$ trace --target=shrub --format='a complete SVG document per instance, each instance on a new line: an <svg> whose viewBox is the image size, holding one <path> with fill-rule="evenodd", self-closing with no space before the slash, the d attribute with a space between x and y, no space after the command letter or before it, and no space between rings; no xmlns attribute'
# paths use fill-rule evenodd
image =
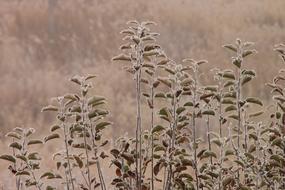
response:
<svg viewBox="0 0 285 190"><path fill-rule="evenodd" d="M256 76L256 72L247 68L245 62L251 55L256 53L251 42L243 42L238 38L234 44L230 44L223 46L234 54L231 61L236 70L212 68L214 84L208 85L201 82L205 75L200 68L208 62L204 60L184 59L180 65L168 57L156 40L158 34L151 31L150 27L156 23L130 21L127 28L121 32L124 36L126 43L121 46L122 53L114 57L112 61L128 63L125 68L135 80L134 87L136 94L136 116L135 137L119 137L111 148L110 153L106 153L106 146L109 142L104 133L105 128L113 124L106 119L109 113L106 108L106 98L96 95L90 95L91 81L96 76L92 75L83 76L75 76L70 79L78 88L77 93L71 93L53 99L55 103L43 108L43 111L51 111L56 113L56 122L50 129L51 133L46 136L41 140L30 138L35 129L27 129L17 128L7 134L12 140L10 145L12 154L3 154L0 158L11 163L8 168L15 175L17 189L34 186L38 189L55 189L50 181L59 180L67 190L81 189L88 190L99 188L103 190L111 188L122 190L134 189L138 190L159 189L167 190L174 189L186 189L190 190L201 189L227 190L234 189L246 190L255 189L285 189L285 162L284 158L285 148L285 105L284 88L282 83L285 79L284 70L280 70L279 74L274 78L272 83L267 84L272 90L272 104L266 109L259 97L248 97L244 90L244 86L249 84ZM57 172L43 171L40 176L40 158L37 151L32 151L34 144L44 144L57 139L57 144L62 144L64 148L53 154L53 159L56 163ZM108 185L105 180L106 175L102 170L102 161L109 162L114 173L112 180ZM142 113L144 107L149 110L149 126L144 126L142 122ZM285 63L285 45L278 45L275 49ZM197 133L200 127L205 127L206 135L205 139ZM93 171L93 164L97 170Z"/></svg>

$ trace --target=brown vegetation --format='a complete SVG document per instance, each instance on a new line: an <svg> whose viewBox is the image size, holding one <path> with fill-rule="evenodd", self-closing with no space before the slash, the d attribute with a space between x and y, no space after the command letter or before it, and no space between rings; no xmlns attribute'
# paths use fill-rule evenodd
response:
<svg viewBox="0 0 285 190"><path fill-rule="evenodd" d="M185 57L193 57L198 60L206 58L209 62L203 69L206 74L210 75L209 69L215 67L223 68L229 61L227 53L223 53L221 45L226 42L231 42L237 37L247 40L254 41L259 53L246 64L250 68L255 68L258 74L257 79L253 81L251 87L245 87L246 95L258 95L267 102L270 96L263 83L270 82L281 66L279 59L272 50L273 45L284 41L284 18L285 14L282 9L285 4L282 0L271 1L261 0L242 2L237 0L229 1L218 0L214 3L206 0L198 1L155 1L151 2L123 0L119 2L115 0L106 1L78 0L24 0L20 1L12 0L1 0L0 5L0 74L1 81L0 90L2 94L0 100L1 108L0 112L1 138L9 130L18 126L25 126L48 131L52 115L40 113L42 106L48 104L47 99L68 92L72 86L64 79L77 74L95 73L99 76L96 80L96 92L107 97L109 109L116 133L109 131L109 135L115 137L127 131L134 134L135 130L127 130L135 127L136 120L133 115L136 111L135 93L133 80L125 74L120 65L111 62L111 57L117 53L121 38L117 34L119 30L123 28L126 21L131 19L152 20L160 24L156 28L162 35L157 39L164 48L170 58L180 60ZM143 111L143 115L148 115L149 111Z"/></svg>

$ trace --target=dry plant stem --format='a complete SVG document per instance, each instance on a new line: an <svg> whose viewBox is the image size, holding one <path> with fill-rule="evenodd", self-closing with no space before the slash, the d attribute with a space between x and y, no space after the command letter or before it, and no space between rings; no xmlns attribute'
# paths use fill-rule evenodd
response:
<svg viewBox="0 0 285 190"><path fill-rule="evenodd" d="M141 131L142 133L141 124L141 95L140 97L141 91L141 87L140 83L141 77L141 69L139 69L136 74L136 84L137 102L137 119L136 138L136 153L138 157L137 159L136 157L136 163L137 181L137 186L138 190L142 189L141 188L141 174L142 169L141 168L142 164L141 153L142 144L141 139ZM140 61L139 64L140 66Z"/></svg>
<svg viewBox="0 0 285 190"><path fill-rule="evenodd" d="M171 127L171 138L170 155L170 161L172 161L172 153L174 150L176 134L175 133L177 123L176 118L176 109L177 105L176 90L177 79L176 78L174 89L172 89L173 93L172 111L173 117L173 123ZM167 184L167 189L171 189L172 187L172 177L173 175L172 166L170 163L169 170L167 181L168 185Z"/></svg>
<svg viewBox="0 0 285 190"><path fill-rule="evenodd" d="M220 93L219 91L220 101L219 99L218 103L219 119L218 117L219 121L219 133L220 137L223 137L222 130L222 121L223 123L222 119L223 121L222 108L222 101L221 103L223 95L221 87L222 85L220 80L219 82L219 87L220 91L219 89Z"/></svg>
<svg viewBox="0 0 285 190"><path fill-rule="evenodd" d="M16 175L16 179L15 183L16 181L16 186L17 190L20 190L20 175L19 177L17 176ZM14 158L16 156L15 151L15 150L16 149L12 148ZM14 165L14 169L18 168L17 167L16 163L12 164ZM14 143L15 142L14 137L12 141Z"/></svg>
<svg viewBox="0 0 285 190"><path fill-rule="evenodd" d="M31 173L34 180L36 184L35 185L38 190L42 190L41 189L39 182L36 178L32 168L30 164L29 165L28 161L26 161L26 164ZM23 141L22 146L21 154L24 156L27 151L25 148L26 142L26 136L25 136Z"/></svg>
<svg viewBox="0 0 285 190"><path fill-rule="evenodd" d="M41 187L38 180L37 180L33 171L32 170L31 166L27 163L28 166L33 178L36 183L36 186L38 190L41 190Z"/></svg>
<svg viewBox="0 0 285 190"><path fill-rule="evenodd" d="M222 169L223 159L222 158L223 154L223 150L224 146L223 144L223 148L220 148L220 152L219 163L219 176L218 181L219 179L218 184L219 190L221 189L222 183Z"/></svg>
<svg viewBox="0 0 285 190"><path fill-rule="evenodd" d="M238 118L238 131L237 142L238 150L240 150L240 141L241 127L242 123L241 122L241 107L240 103L241 99L241 70L242 69L238 68L238 72L237 77L238 75L237 88L237 97L236 101ZM238 176L238 181L240 181L239 176L240 178L240 174L239 170L237 174ZM237 159L239 160L239 156L237 155ZM237 154L238 154L238 152L236 152Z"/></svg>
<svg viewBox="0 0 285 190"><path fill-rule="evenodd" d="M99 157L98 159L97 157L97 153L95 141L94 129L92 125L91 124L91 129L92 141L94 153L95 159L96 157L97 159L96 166L97 164L97 169L100 181L101 187L102 190L106 190L106 187L103 174L102 175L101 165L100 167Z"/></svg>
<svg viewBox="0 0 285 190"><path fill-rule="evenodd" d="M64 173L65 175L65 177L67 190L70 190L69 184L68 180L69 182L68 178L68 174L66 173L68 173L66 169Z"/></svg>
<svg viewBox="0 0 285 190"><path fill-rule="evenodd" d="M86 122L86 116L85 109L86 103L86 99L84 95L82 95L82 100L81 104L83 105L81 105L82 115L83 113L82 117L83 129L84 129L83 133L84 143L86 159L87 178L88 182L87 180L88 184L87 185L89 190L91 190L91 180L89 164L89 156L87 146L87 140L86 133L88 130L88 128Z"/></svg>
<svg viewBox="0 0 285 190"><path fill-rule="evenodd" d="M212 151L211 141L210 132L210 119L208 114L207 116L207 122L206 120L207 124L207 135L208 147L209 151ZM210 163L213 164L213 160L211 156L210 159Z"/></svg>
<svg viewBox="0 0 285 190"><path fill-rule="evenodd" d="M153 157L154 151L154 144L153 133L151 133L151 189L154 190L155 190L154 187L154 161ZM152 106L151 111L151 132L154 126L154 88L152 84L151 89L151 102Z"/></svg>
<svg viewBox="0 0 285 190"><path fill-rule="evenodd" d="M166 188L166 181L167 177L166 173L167 175L167 170L165 166L164 171L163 180L164 178L163 183L163 188L161 189L165 190Z"/></svg>
<svg viewBox="0 0 285 190"><path fill-rule="evenodd" d="M65 147L67 160L68 168L68 174L70 179L71 187L72 185L72 190L76 189L74 187L74 186L72 174L70 160L69 161L70 156L69 153L68 142L67 133L68 133L66 128L67 126L63 123L62 123L64 131L64 135ZM69 190L69 181L67 181L67 186Z"/></svg>
<svg viewBox="0 0 285 190"><path fill-rule="evenodd" d="M194 141L193 145L194 147L194 164L195 170L196 182L196 186L197 190L199 189L199 184L198 171L197 154L196 131L196 113L195 111L197 91L197 71L195 67L194 74L194 85L193 100L193 104L194 106L192 116L193 137Z"/></svg>
<svg viewBox="0 0 285 190"><path fill-rule="evenodd" d="M237 97L236 101L238 114L238 135L237 139L238 143L238 150L240 147L240 141L241 125L241 108L240 104L241 98L241 76L240 78L241 72L239 68L238 70L238 74L237 89L236 88L237 92Z"/></svg>
<svg viewBox="0 0 285 190"><path fill-rule="evenodd" d="M103 175L102 176L102 172L99 160L97 160L97 168L98 172L101 185L101 189L104 190L106 190L106 187Z"/></svg>
<svg viewBox="0 0 285 190"><path fill-rule="evenodd" d="M246 123L243 124L244 128L244 148L246 153L247 153L248 145L248 134L247 127L247 123ZM246 120L246 112L245 110L243 117L243 121L245 122Z"/></svg>

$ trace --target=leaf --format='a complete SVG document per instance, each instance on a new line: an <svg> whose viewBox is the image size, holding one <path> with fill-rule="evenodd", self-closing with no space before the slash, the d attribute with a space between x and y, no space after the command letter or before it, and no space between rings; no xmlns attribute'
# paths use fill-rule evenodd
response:
<svg viewBox="0 0 285 190"><path fill-rule="evenodd" d="M154 50L147 51L143 52L143 56L152 56L157 55L160 53L158 51L154 49Z"/></svg>
<svg viewBox="0 0 285 190"><path fill-rule="evenodd" d="M239 160L234 160L235 163L236 161L236 163L244 168L244 163Z"/></svg>
<svg viewBox="0 0 285 190"><path fill-rule="evenodd" d="M46 172L40 176L40 180L41 179L45 177L49 178L53 178L54 176L55 175L51 172Z"/></svg>
<svg viewBox="0 0 285 190"><path fill-rule="evenodd" d="M85 145L84 143L79 143L75 144L72 144L72 147L77 148L83 149L88 148L86 149L91 150L91 146L88 144Z"/></svg>
<svg viewBox="0 0 285 190"><path fill-rule="evenodd" d="M165 128L164 127L160 125L156 125L152 130L152 134L158 132L163 131L161 130L165 130Z"/></svg>
<svg viewBox="0 0 285 190"><path fill-rule="evenodd" d="M18 139L21 139L21 135L17 134L19 133L14 132L10 132L6 134L6 137L10 137Z"/></svg>
<svg viewBox="0 0 285 190"><path fill-rule="evenodd" d="M237 51L237 47L231 44L227 44L223 46L223 47L228 49L236 53Z"/></svg>
<svg viewBox="0 0 285 190"><path fill-rule="evenodd" d="M245 156L251 160L254 160L254 156L250 153L244 153Z"/></svg>
<svg viewBox="0 0 285 190"><path fill-rule="evenodd" d="M234 114L227 117L237 120L239 119L237 115Z"/></svg>
<svg viewBox="0 0 285 190"><path fill-rule="evenodd" d="M96 75L94 75L88 74L85 78L86 81L92 79L96 77Z"/></svg>
<svg viewBox="0 0 285 190"><path fill-rule="evenodd" d="M176 112L178 115L182 113L182 112L186 110L186 108L184 107L180 107L178 108L177 108Z"/></svg>
<svg viewBox="0 0 285 190"><path fill-rule="evenodd" d="M14 142L10 144L9 147L15 148L19 150L23 149L22 148L22 145L17 142Z"/></svg>
<svg viewBox="0 0 285 190"><path fill-rule="evenodd" d="M155 98L166 98L165 94L162 92L157 93L155 94Z"/></svg>
<svg viewBox="0 0 285 190"><path fill-rule="evenodd" d="M74 76L69 80L79 85L81 85L82 81L82 78L78 75L76 75Z"/></svg>
<svg viewBox="0 0 285 190"><path fill-rule="evenodd" d="M50 106L47 106L41 109L43 110L41 110L42 112L47 111L58 111L59 110L58 107L52 105L48 105Z"/></svg>
<svg viewBox="0 0 285 190"><path fill-rule="evenodd" d="M229 106L225 108L225 112L227 112L237 110L236 106L232 105Z"/></svg>
<svg viewBox="0 0 285 190"><path fill-rule="evenodd" d="M227 98L226 99L224 98L221 103L224 104L235 104L233 101Z"/></svg>
<svg viewBox="0 0 285 190"><path fill-rule="evenodd" d="M230 176L228 176L224 178L222 182L223 188L225 188L229 185L234 181L234 178Z"/></svg>
<svg viewBox="0 0 285 190"><path fill-rule="evenodd" d="M24 175L28 175L29 176L31 174L27 171L19 171L14 175L19 176Z"/></svg>
<svg viewBox="0 0 285 190"><path fill-rule="evenodd" d="M40 160L39 156L38 158L38 153L36 152L32 152L34 153L30 153L28 156L28 159L31 160Z"/></svg>
<svg viewBox="0 0 285 190"><path fill-rule="evenodd" d="M208 150L204 152L201 158L203 159L204 158L212 157L217 158L216 152L215 154L213 151L211 151Z"/></svg>
<svg viewBox="0 0 285 190"><path fill-rule="evenodd" d="M190 174L186 173L181 173L179 176L179 178L185 178L190 181L193 181L193 178Z"/></svg>
<svg viewBox="0 0 285 190"><path fill-rule="evenodd" d="M75 155L73 155L74 158L76 162L80 169L81 168L83 167L83 162L79 156Z"/></svg>
<svg viewBox="0 0 285 190"><path fill-rule="evenodd" d="M204 115L210 115L214 116L215 114L216 113L212 110L206 110L201 113Z"/></svg>
<svg viewBox="0 0 285 190"><path fill-rule="evenodd" d="M120 155L123 157L123 158L131 163L134 163L135 162L134 157L133 155L125 152Z"/></svg>
<svg viewBox="0 0 285 190"><path fill-rule="evenodd" d="M265 112L263 111L258 111L260 112L252 113L249 115L250 118L259 116L263 114Z"/></svg>
<svg viewBox="0 0 285 190"><path fill-rule="evenodd" d="M60 129L60 126L58 125L52 125L50 129L51 132L53 132L57 130L58 129Z"/></svg>
<svg viewBox="0 0 285 190"><path fill-rule="evenodd" d="M105 100L105 98L100 96L94 96L90 98L89 98L87 102L88 102L88 105L95 105L99 102L101 102Z"/></svg>
<svg viewBox="0 0 285 190"><path fill-rule="evenodd" d="M227 72L223 72L225 73L219 73L220 76L227 79L235 80L235 75L231 73Z"/></svg>
<svg viewBox="0 0 285 190"><path fill-rule="evenodd" d="M232 150L226 150L225 152L225 156L234 155L234 151Z"/></svg>
<svg viewBox="0 0 285 190"><path fill-rule="evenodd" d="M191 78L187 78L183 80L182 80L180 84L182 86L187 86L193 83L193 80Z"/></svg>
<svg viewBox="0 0 285 190"><path fill-rule="evenodd" d="M170 88L171 88L172 85L170 80L166 78L158 78L158 82L159 81L164 84Z"/></svg>
<svg viewBox="0 0 285 190"><path fill-rule="evenodd" d="M283 110L281 111L285 112L285 108L282 104L278 103L278 106Z"/></svg>
<svg viewBox="0 0 285 190"><path fill-rule="evenodd" d="M113 123L109 122L104 121L106 122L101 122L97 124L96 125L95 130L98 131L102 130L107 126L112 124Z"/></svg>
<svg viewBox="0 0 285 190"><path fill-rule="evenodd" d="M16 155L16 158L18 158L25 162L27 162L27 158L25 156L21 155Z"/></svg>
<svg viewBox="0 0 285 190"><path fill-rule="evenodd" d="M247 75L243 77L242 80L241 84L243 85L247 83L252 80L252 77L251 76L247 76Z"/></svg>
<svg viewBox="0 0 285 190"><path fill-rule="evenodd" d="M47 190L54 190L57 189L51 186L47 186L46 189Z"/></svg>
<svg viewBox="0 0 285 190"><path fill-rule="evenodd" d="M218 139L213 139L210 141L220 147L221 145L222 147L222 142Z"/></svg>
<svg viewBox="0 0 285 190"><path fill-rule="evenodd" d="M232 63L238 67L239 69L241 67L242 61L240 58L233 58Z"/></svg>
<svg viewBox="0 0 285 190"><path fill-rule="evenodd" d="M244 58L254 53L256 53L256 50L247 50L242 53L242 57Z"/></svg>
<svg viewBox="0 0 285 190"><path fill-rule="evenodd" d="M0 159L6 160L11 162L16 163L16 158L15 160L14 156L10 155L2 155L1 154Z"/></svg>
<svg viewBox="0 0 285 190"><path fill-rule="evenodd" d="M56 133L52 134L48 136L47 135L44 139L44 142L46 142L53 139L60 138L60 135Z"/></svg>
<svg viewBox="0 0 285 190"><path fill-rule="evenodd" d="M253 70L244 70L243 69L242 74L247 75L249 75L253 77L256 76L256 72Z"/></svg>
<svg viewBox="0 0 285 190"><path fill-rule="evenodd" d="M159 162L155 164L154 169L154 175L157 176L162 167L161 166L161 162Z"/></svg>
<svg viewBox="0 0 285 190"><path fill-rule="evenodd" d="M29 145L38 144L42 144L44 143L40 140L31 140L26 144Z"/></svg>
<svg viewBox="0 0 285 190"><path fill-rule="evenodd" d="M116 159L120 153L120 151L116 149L112 149L110 152Z"/></svg>
<svg viewBox="0 0 285 190"><path fill-rule="evenodd" d="M189 106L189 107L193 106L193 103L192 102L188 102L183 105L185 106Z"/></svg>
<svg viewBox="0 0 285 190"><path fill-rule="evenodd" d="M119 55L112 58L113 61L132 61L131 57L124 54L119 54Z"/></svg>
<svg viewBox="0 0 285 190"><path fill-rule="evenodd" d="M212 91L213 92L217 92L218 90L218 86L209 86L205 87L205 90Z"/></svg>
<svg viewBox="0 0 285 190"><path fill-rule="evenodd" d="M164 107L165 108L160 109L159 114L161 118L166 120L170 122L171 118L171 114L168 108Z"/></svg>
<svg viewBox="0 0 285 190"><path fill-rule="evenodd" d="M263 106L263 105L262 101L257 98L251 97L250 97L246 99L246 102L257 104L261 106Z"/></svg>

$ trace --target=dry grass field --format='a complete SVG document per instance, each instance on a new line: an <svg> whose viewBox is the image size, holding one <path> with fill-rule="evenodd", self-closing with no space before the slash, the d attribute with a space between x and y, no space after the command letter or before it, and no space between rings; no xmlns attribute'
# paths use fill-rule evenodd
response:
<svg viewBox="0 0 285 190"><path fill-rule="evenodd" d="M95 86L93 90L97 94L104 95L108 100L108 107L111 113L110 119L114 124L107 132L111 140L125 133L134 134L136 120L134 116L136 109L134 82L130 76L122 69L122 65L111 61L112 57L118 54L122 36L117 33L125 27L126 21L136 19L140 21L151 20L159 24L155 28L161 35L157 39L169 56L179 62L186 57L192 57L198 60L205 59L210 63L202 67L205 75L212 75L210 69L214 67L223 67L230 62L230 53L223 50L222 45L233 41L237 38L254 42L259 53L248 59L247 66L256 70L258 76L246 90L247 95L259 95L265 102L269 101L269 94L270 90L265 87L265 82L271 82L273 77L283 65L277 54L272 51L275 44L284 43L285 37L285 0L250 0L246 1L236 0L177 0L173 1L159 0L155 1L145 0L6 0L0 0L0 106L0 153L8 150L6 140L4 136L8 130L18 126L33 127L41 134L48 131L55 115L41 113L42 107L50 103L50 98L69 92L73 88L68 79L74 75L94 74L98 76L94 81ZM0 161L0 189L7 190L15 189L12 175L6 173L6 164ZM49 151L57 149L56 144L51 144L42 151L42 155L49 155ZM54 167L54 163L47 162L45 167ZM143 116L149 112L142 112ZM144 125L149 121L143 121Z"/></svg>

